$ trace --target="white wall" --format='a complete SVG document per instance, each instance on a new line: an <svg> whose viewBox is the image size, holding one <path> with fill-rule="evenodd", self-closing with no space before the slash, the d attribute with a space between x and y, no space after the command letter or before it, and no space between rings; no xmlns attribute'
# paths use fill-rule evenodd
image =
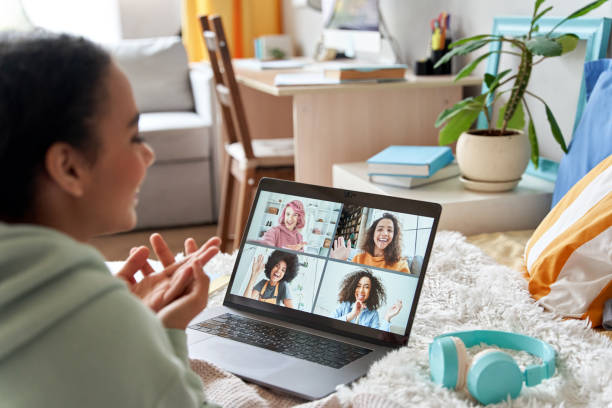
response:
<svg viewBox="0 0 612 408"><path fill-rule="evenodd" d="M177 35L181 27L181 0L118 0L120 7L121 24L124 38L141 38L159 36Z"/></svg>
<svg viewBox="0 0 612 408"><path fill-rule="evenodd" d="M26 14L35 26L41 27L54 31L61 31L85 36L95 41L106 42L113 42L123 38L138 38L175 35L180 31L181 23L181 0L35 0L21 0Z"/></svg>
<svg viewBox="0 0 612 408"><path fill-rule="evenodd" d="M427 46L430 35L429 21L444 10L451 14L451 33L454 39L490 32L494 16L528 15L532 13L533 1L469 0L456 1L434 0L423 1L411 0L380 0L382 13L391 34L399 43L401 57L404 62L412 66L416 60L427 57ZM552 59L534 69L529 89L539 95L548 102L556 117L567 141L570 141L576 107L585 49L582 43L574 53L556 59ZM303 50L304 55L312 56L321 33L321 14L310 9L292 7L292 0L284 0L284 30L293 37L297 49ZM556 142L552 139L543 110L534 103L536 114L536 130L539 136L541 155L556 160L560 160L562 153ZM550 16L565 16L582 6L587 4L592 0L547 0L543 6L554 6ZM587 15L589 17L612 17L612 1ZM466 62L457 59L454 63L455 72ZM479 74L485 71L485 62L475 72ZM608 50L608 56L612 55L612 45ZM506 64L502 58L500 69Z"/></svg>
<svg viewBox="0 0 612 408"><path fill-rule="evenodd" d="M134 38L177 34L180 28L180 12L181 0L70 0L22 0L27 13L34 24L54 29L87 35L97 40L112 41L121 38ZM427 44L430 36L429 21L444 10L451 14L451 32L454 39L490 31L494 16L529 15L532 11L533 1L469 0L455 1L433 0L424 1L410 0L381 0L381 9L391 35L397 39L402 59L411 66L416 60L427 56ZM575 113L584 53L584 43L572 54L551 60L534 70L530 90L546 99L555 115L568 142L571 136ZM296 49L304 55L312 56L322 31L321 13L305 7L293 7L293 0L283 0L284 31L292 36ZM558 161L563 153L549 135L548 125L542 109L536 105L536 129L539 135L541 155ZM564 16L583 5L588 4L591 0L549 0L544 4L554 6L551 15ZM588 17L612 17L612 1L591 13ZM466 61L458 59L454 63L455 72ZM484 62L475 73L482 73L485 66ZM612 44L607 55L612 55ZM502 60L502 66L509 63Z"/></svg>
<svg viewBox="0 0 612 408"><path fill-rule="evenodd" d="M86 1L78 0L22 0L24 11L34 26L41 27L52 31L65 32L85 36L95 41L106 42L112 42L122 38L122 32L119 14L119 0L90 0Z"/></svg>

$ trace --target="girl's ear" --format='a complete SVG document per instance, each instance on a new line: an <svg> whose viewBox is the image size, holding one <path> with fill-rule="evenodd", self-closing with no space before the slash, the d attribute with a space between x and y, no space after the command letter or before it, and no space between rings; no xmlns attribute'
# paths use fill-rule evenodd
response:
<svg viewBox="0 0 612 408"><path fill-rule="evenodd" d="M82 153L67 143L63 142L56 142L47 150L45 158L45 169L51 180L62 190L75 197L82 197L85 191L86 186L90 176L90 164Z"/></svg>

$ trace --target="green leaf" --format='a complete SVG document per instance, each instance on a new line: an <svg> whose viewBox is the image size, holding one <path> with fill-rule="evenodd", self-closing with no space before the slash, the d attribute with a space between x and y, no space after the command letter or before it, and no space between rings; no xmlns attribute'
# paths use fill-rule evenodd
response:
<svg viewBox="0 0 612 408"><path fill-rule="evenodd" d="M571 14L566 18L566 20L573 19L582 16L599 7L608 1L606 0L599 0L591 3L577 10Z"/></svg>
<svg viewBox="0 0 612 408"><path fill-rule="evenodd" d="M530 157L533 164L537 170L539 163L539 149L537 137L534 125L532 120L530 117L528 128L528 137L531 147L531 153Z"/></svg>
<svg viewBox="0 0 612 408"><path fill-rule="evenodd" d="M497 39L483 39L469 42L459 47L453 49L446 53L443 57L438 60L434 66L436 68L445 63L449 61L453 56L458 55L464 55L474 51L493 41L497 41Z"/></svg>
<svg viewBox="0 0 612 408"><path fill-rule="evenodd" d="M487 38L497 38L501 37L499 35L485 34L480 34L482 35L477 35L470 37L463 38L452 43L447 48L452 49L459 46L472 41L479 40Z"/></svg>
<svg viewBox="0 0 612 408"><path fill-rule="evenodd" d="M439 132L439 145L445 145L455 142L463 132L468 130L478 117L480 110L465 109L451 118L444 128Z"/></svg>
<svg viewBox="0 0 612 408"><path fill-rule="evenodd" d="M453 116L460 111L468 108L469 103L473 101L473 97L469 97L457 103L451 107L444 110L440 113L435 122L435 128L439 127L443 124L449 119Z"/></svg>
<svg viewBox="0 0 612 408"><path fill-rule="evenodd" d="M546 113L549 124L554 138L560 146L564 153L568 152L562 133L554 116L548 105L545 104Z"/></svg>
<svg viewBox="0 0 612 408"><path fill-rule="evenodd" d="M454 80L457 81L462 78L468 76L476 67L479 63L490 55L496 53L500 53L496 51L492 51L484 54L479 57L463 68L456 76Z"/></svg>
<svg viewBox="0 0 612 408"><path fill-rule="evenodd" d="M489 74L490 73L485 74L484 80L486 85L488 89L487 93L494 93L498 87L501 80L506 75L512 71L513 70L510 69L503 71L495 75Z"/></svg>
<svg viewBox="0 0 612 408"><path fill-rule="evenodd" d="M525 118L523 106L522 101L519 101L514 113L508 123L507 127L509 128L521 130L524 129L525 123ZM497 127L501 128L503 124L505 112L508 106L507 102L505 105L500 108L499 117L498 116Z"/></svg>
<svg viewBox="0 0 612 408"><path fill-rule="evenodd" d="M536 23L539 19L551 10L554 8L551 6L545 9L534 17L532 21L532 25Z"/></svg>
<svg viewBox="0 0 612 408"><path fill-rule="evenodd" d="M485 100L486 94L483 94L476 97L469 97L457 103L450 108L444 110L437 118L435 123L435 127L439 127L445 122L460 112L460 111L468 109L473 110L477 110L479 111L483 109Z"/></svg>
<svg viewBox="0 0 612 408"><path fill-rule="evenodd" d="M574 12L554 26L547 35L549 35L558 27L567 21L584 15L597 8L607 2L607 0L599 0L590 3Z"/></svg>
<svg viewBox="0 0 612 408"><path fill-rule="evenodd" d="M536 0L534 10L534 14L537 13L538 10L541 5L545 0Z"/></svg>
<svg viewBox="0 0 612 408"><path fill-rule="evenodd" d="M573 51L576 47L580 38L577 35L569 33L556 38L554 40L561 45L562 49L562 54L564 54Z"/></svg>
<svg viewBox="0 0 612 408"><path fill-rule="evenodd" d="M536 55L548 57L558 56L562 54L562 45L554 40L543 36L540 36L527 41L526 45L529 51Z"/></svg>

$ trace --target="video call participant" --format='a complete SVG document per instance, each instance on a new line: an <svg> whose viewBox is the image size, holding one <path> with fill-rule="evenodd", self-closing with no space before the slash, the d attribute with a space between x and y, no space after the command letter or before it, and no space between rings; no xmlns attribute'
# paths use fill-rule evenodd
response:
<svg viewBox="0 0 612 408"><path fill-rule="evenodd" d="M378 278L375 277L369 269L360 269L346 276L341 285L338 297L339 305L332 316L336 319L369 327L386 331L390 331L390 323L393 318L398 315L402 308L402 302L400 299L387 310L383 321L379 320L378 308L385 303L386 295L384 287Z"/></svg>
<svg viewBox="0 0 612 408"><path fill-rule="evenodd" d="M301 201L297 200L293 200L285 206L279 218L279 225L273 227L268 230L258 242L271 246L289 249L297 251L303 251L304 247L307 243L303 241L303 237L299 231L305 226L305 214L304 207Z"/></svg>
<svg viewBox="0 0 612 408"><path fill-rule="evenodd" d="M409 267L405 259L401 259L401 230L399 222L395 216L389 213L384 213L381 217L374 221L366 233L366 236L361 247L362 252L353 257L352 262L375 267L403 272L410 273ZM347 260L350 254L351 248L350 239L346 245L343 236L335 239L334 246L330 254L333 259Z"/></svg>
<svg viewBox="0 0 612 408"><path fill-rule="evenodd" d="M253 262L251 275L246 289L243 296L271 304L284 305L285 307L294 308L292 301L292 297L288 283L292 281L297 275L299 266L297 255L278 250L274 250L270 255L264 267L263 255L259 255ZM267 279L262 279L255 285L256 277L263 271Z"/></svg>

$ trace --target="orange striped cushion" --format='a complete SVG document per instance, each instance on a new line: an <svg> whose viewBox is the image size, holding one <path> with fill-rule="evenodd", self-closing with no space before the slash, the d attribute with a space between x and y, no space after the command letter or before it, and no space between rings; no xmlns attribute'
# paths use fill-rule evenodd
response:
<svg viewBox="0 0 612 408"><path fill-rule="evenodd" d="M563 316L590 320L595 327L601 325L603 306L606 300L612 298L612 155L601 162L571 188L540 224L527 244L524 257L529 290L532 295L544 307Z"/></svg>

